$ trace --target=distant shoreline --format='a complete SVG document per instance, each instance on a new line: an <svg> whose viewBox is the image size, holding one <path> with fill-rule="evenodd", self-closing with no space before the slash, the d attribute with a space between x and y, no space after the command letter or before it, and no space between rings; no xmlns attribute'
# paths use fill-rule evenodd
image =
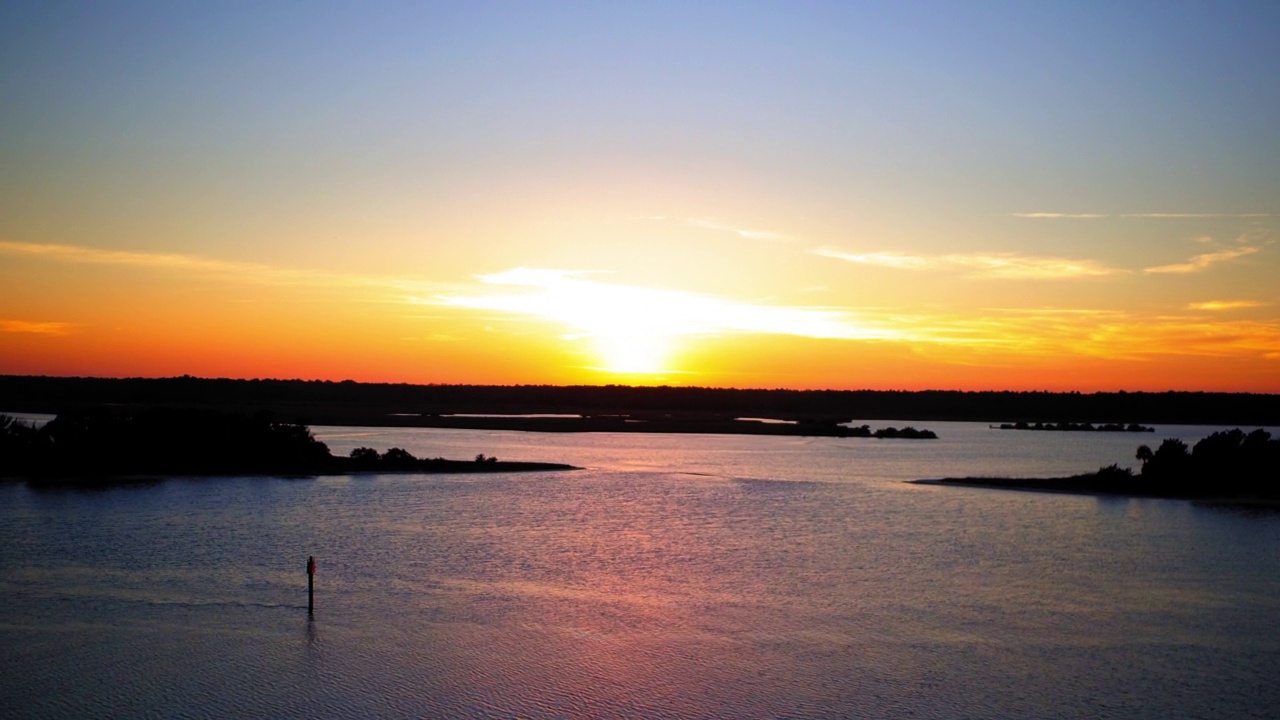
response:
<svg viewBox="0 0 1280 720"><path fill-rule="evenodd" d="M906 481L911 484L970 488L1117 498L1181 500L1218 505L1236 505L1280 509L1280 496L1238 495L1214 495L1210 494L1154 492L1150 490L1102 485L1097 472L1075 476L1048 478L975 477L953 478L921 479Z"/></svg>
<svg viewBox="0 0 1280 720"><path fill-rule="evenodd" d="M283 421L309 425L424 426L421 418L463 414L616 416L627 415L637 419L662 417L706 419L763 418L800 423L858 421L930 422L934 421L1091 423L1242 425L1280 427L1280 394L1204 392L1052 392L921 390L917 391L749 389L691 387L569 386L529 385L495 386L469 385L428 385L263 379L248 380L184 377L156 378L103 378L0 375L0 403L3 411L57 414L80 407L105 405L136 410L160 406L197 408L250 414L267 410Z"/></svg>
<svg viewBox="0 0 1280 720"><path fill-rule="evenodd" d="M1041 422L1030 423L1025 422L1003 423L997 425L989 425L991 429L1007 430L1063 432L1150 433L1155 432L1155 428L1141 425L1136 423L1112 423L1096 424L1088 422L1081 423L1063 422L1059 423L1051 422L1047 423Z"/></svg>
<svg viewBox="0 0 1280 720"><path fill-rule="evenodd" d="M872 429L867 425L851 427L836 420L796 420L728 418L689 416L665 416L620 414L616 415L537 417L521 415L506 415L471 416L454 414L444 415L396 415L401 426L450 429L470 429L562 433L614 432L624 433L714 434L891 439L937 439L932 431L909 427Z"/></svg>
<svg viewBox="0 0 1280 720"><path fill-rule="evenodd" d="M12 475L0 476L0 482L19 482L38 487L104 487L116 485L146 484L175 479L243 478L311 479L322 477L425 474L430 475L581 471L581 467L560 463L521 461L502 461L484 462L438 459L423 459L421 467L407 467L368 469L355 467L348 458L336 457L333 468L302 469L297 472L278 470L223 472L197 472L193 471L164 473L151 472L141 473L122 472L102 475Z"/></svg>

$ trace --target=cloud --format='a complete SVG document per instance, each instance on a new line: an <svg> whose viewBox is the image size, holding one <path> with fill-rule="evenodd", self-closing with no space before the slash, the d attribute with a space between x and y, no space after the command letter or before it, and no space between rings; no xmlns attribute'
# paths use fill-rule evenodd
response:
<svg viewBox="0 0 1280 720"><path fill-rule="evenodd" d="M1208 321L1174 316L1170 317L1134 318L1116 326L1112 336L1099 339L1092 353L1103 357L1121 353L1131 356L1179 355L1213 357L1225 357L1235 355L1259 355L1270 358L1280 352L1280 324L1275 321L1227 321L1217 318Z"/></svg>
<svg viewBox="0 0 1280 720"><path fill-rule="evenodd" d="M223 260L192 255L127 251L69 245L0 241L0 255L21 256L59 263L130 267L213 277L225 280L270 285L397 290L408 292L430 292L438 290L440 286L402 277L345 274L316 270L286 268L259 263Z"/></svg>
<svg viewBox="0 0 1280 720"><path fill-rule="evenodd" d="M754 240L777 241L788 240L787 236L775 232L747 229L708 219L693 218L687 220L688 223L697 227L732 233L746 239Z"/></svg>
<svg viewBox="0 0 1280 720"><path fill-rule="evenodd" d="M187 255L137 252L105 249L80 246L0 241L0 254L30 256L53 261L80 264L112 265L157 268L171 268L209 272L244 274L258 274L266 272L281 273L267 266L251 263L224 261Z"/></svg>
<svg viewBox="0 0 1280 720"><path fill-rule="evenodd" d="M1090 260L1076 260L1052 257L1025 256L1013 254L954 254L931 256L888 252L856 254L829 247L820 247L810 251L818 255L860 264L904 270L937 270L951 268L968 270L969 277L999 279L1065 279L1108 276L1121 272Z"/></svg>
<svg viewBox="0 0 1280 720"><path fill-rule="evenodd" d="M1051 257L1030 257L1013 255L998 254L994 255L954 255L944 256L944 260L957 265L973 268L976 276L1009 279L1059 279L1106 276L1120 272L1089 260L1075 260Z"/></svg>
<svg viewBox="0 0 1280 720"><path fill-rule="evenodd" d="M1013 217L1033 219L1096 219L1110 217L1106 214L1088 213L1070 213L1048 212L1022 212L1018 213L1013 213Z"/></svg>
<svg viewBox="0 0 1280 720"><path fill-rule="evenodd" d="M821 256L861 264L898 269L934 269L941 265L938 259L924 256L889 252L867 253L848 253L835 248L825 246L812 249L812 253Z"/></svg>
<svg viewBox="0 0 1280 720"><path fill-rule="evenodd" d="M626 337L664 338L719 334L770 334L832 339L861 340L903 339L901 334L863 322L849 311L820 308L753 304L682 291L618 285L587 278L590 272L519 268L478 278L484 285L467 294L437 296L434 302L448 306L536 317L566 325L573 330L595 338ZM488 286L520 288L519 292L493 292Z"/></svg>
<svg viewBox="0 0 1280 720"><path fill-rule="evenodd" d="M1244 246L1195 255L1186 262L1150 267L1143 270L1147 273L1166 274L1185 274L1194 273L1206 270L1214 265L1259 252L1261 248L1257 246Z"/></svg>
<svg viewBox="0 0 1280 720"><path fill-rule="evenodd" d="M21 333L42 335L59 336L69 335L77 326L73 323L61 322L37 322L18 320L0 320L0 332L7 333Z"/></svg>
<svg viewBox="0 0 1280 720"><path fill-rule="evenodd" d="M1273 213L1126 213L1120 217L1133 218L1170 219L1205 218L1256 218L1273 217Z"/></svg>
<svg viewBox="0 0 1280 720"><path fill-rule="evenodd" d="M762 305L679 291L618 285L589 278L589 273L520 268L478 278L482 283L468 294L437 297L429 302L523 318L538 318L567 326L565 332L576 338L667 338L740 334L781 335L833 340L903 342L920 351L990 358L1000 355L1060 357L1081 356L1139 361L1158 355L1234 356L1280 354L1280 321L1208 320L1201 316L1171 316L1136 314L1118 310L1079 308L992 308L965 315L888 308L848 308Z"/></svg>
<svg viewBox="0 0 1280 720"><path fill-rule="evenodd" d="M1013 217L1032 219L1097 219L1115 217L1127 218L1172 219L1219 218L1259 218L1276 217L1275 213L1212 213L1190 212L1138 213L1123 213L1116 215L1101 213L1026 212L1012 213Z"/></svg>
<svg viewBox="0 0 1280 720"><path fill-rule="evenodd" d="M1188 309L1206 311L1222 311L1262 307L1267 305L1267 303L1249 300L1235 300L1231 301L1207 301L1187 304Z"/></svg>
<svg viewBox="0 0 1280 720"><path fill-rule="evenodd" d="M885 326L911 337L917 351L946 353L949 360L962 361L966 357L985 364L1015 357L1088 357L1114 360L1141 361L1160 356L1240 357L1245 355L1280 360L1280 321L1226 320L1215 318L1146 315L1110 310L1047 308L994 308L972 315L925 314L905 315L897 313L880 318L868 314L868 322L887 321Z"/></svg>
<svg viewBox="0 0 1280 720"><path fill-rule="evenodd" d="M1089 308L989 308L965 314L926 309L789 306L738 302L730 299L680 291L622 285L600 280L593 272L519 268L478 278L479 283L464 293L429 298L420 302L484 313L488 317L520 321L522 329L533 319L560 324L559 336L575 341L592 341L602 348L626 348L622 354L635 353L637 348L688 338L735 334L794 336L835 341L866 341L899 343L948 363L991 365L1038 358L1054 362L1064 358L1087 358L1139 362L1162 356L1243 357L1280 359L1280 320L1237 320L1193 314L1168 316Z"/></svg>

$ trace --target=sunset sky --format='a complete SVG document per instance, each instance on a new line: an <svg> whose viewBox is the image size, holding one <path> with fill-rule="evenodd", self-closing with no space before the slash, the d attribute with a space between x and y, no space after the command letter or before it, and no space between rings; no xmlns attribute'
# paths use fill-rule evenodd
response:
<svg viewBox="0 0 1280 720"><path fill-rule="evenodd" d="M0 4L0 374L265 377L429 383L663 384L736 387L1073 390L1280 390L1280 2L622 3L16 2Z"/></svg>

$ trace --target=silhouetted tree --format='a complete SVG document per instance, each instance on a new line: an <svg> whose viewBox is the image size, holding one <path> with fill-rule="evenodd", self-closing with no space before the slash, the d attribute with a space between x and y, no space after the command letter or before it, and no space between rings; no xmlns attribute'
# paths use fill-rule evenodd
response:
<svg viewBox="0 0 1280 720"><path fill-rule="evenodd" d="M389 469L407 469L412 468L417 461L416 457L407 451L401 448L395 447L387 450L381 457L381 465Z"/></svg>
<svg viewBox="0 0 1280 720"><path fill-rule="evenodd" d="M1143 464L1141 474L1144 479L1157 483L1167 491L1178 492L1185 488L1186 482L1191 473L1191 457L1186 444L1182 441L1174 438L1167 438L1160 445Z"/></svg>
<svg viewBox="0 0 1280 720"><path fill-rule="evenodd" d="M1176 439L1166 439L1154 452L1146 445L1138 447L1136 457L1143 462L1141 476L1151 491L1171 492L1182 495L1230 495L1272 493L1280 471L1280 441L1272 440L1269 433L1260 429L1247 434L1239 429L1214 433L1202 439L1189 452L1186 443Z"/></svg>
<svg viewBox="0 0 1280 720"><path fill-rule="evenodd" d="M1146 463L1151 460L1153 456L1153 452L1149 446L1144 444L1138 447L1136 453L1136 459L1140 460L1145 467Z"/></svg>
<svg viewBox="0 0 1280 720"><path fill-rule="evenodd" d="M375 449L366 447L360 447L352 450L349 456L353 462L353 466L358 469L374 469L378 466L379 460L379 454Z"/></svg>

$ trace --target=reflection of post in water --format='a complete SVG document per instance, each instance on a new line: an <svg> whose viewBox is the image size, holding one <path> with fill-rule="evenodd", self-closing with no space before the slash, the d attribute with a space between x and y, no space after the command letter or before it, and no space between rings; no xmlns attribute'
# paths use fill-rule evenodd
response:
<svg viewBox="0 0 1280 720"><path fill-rule="evenodd" d="M308 579L308 613L311 614L314 610L314 577L316 570L316 564L314 556L309 556L306 567Z"/></svg>
<svg viewBox="0 0 1280 720"><path fill-rule="evenodd" d="M310 647L317 647L319 640L318 627L313 614L309 614L305 624L305 632L307 645Z"/></svg>

